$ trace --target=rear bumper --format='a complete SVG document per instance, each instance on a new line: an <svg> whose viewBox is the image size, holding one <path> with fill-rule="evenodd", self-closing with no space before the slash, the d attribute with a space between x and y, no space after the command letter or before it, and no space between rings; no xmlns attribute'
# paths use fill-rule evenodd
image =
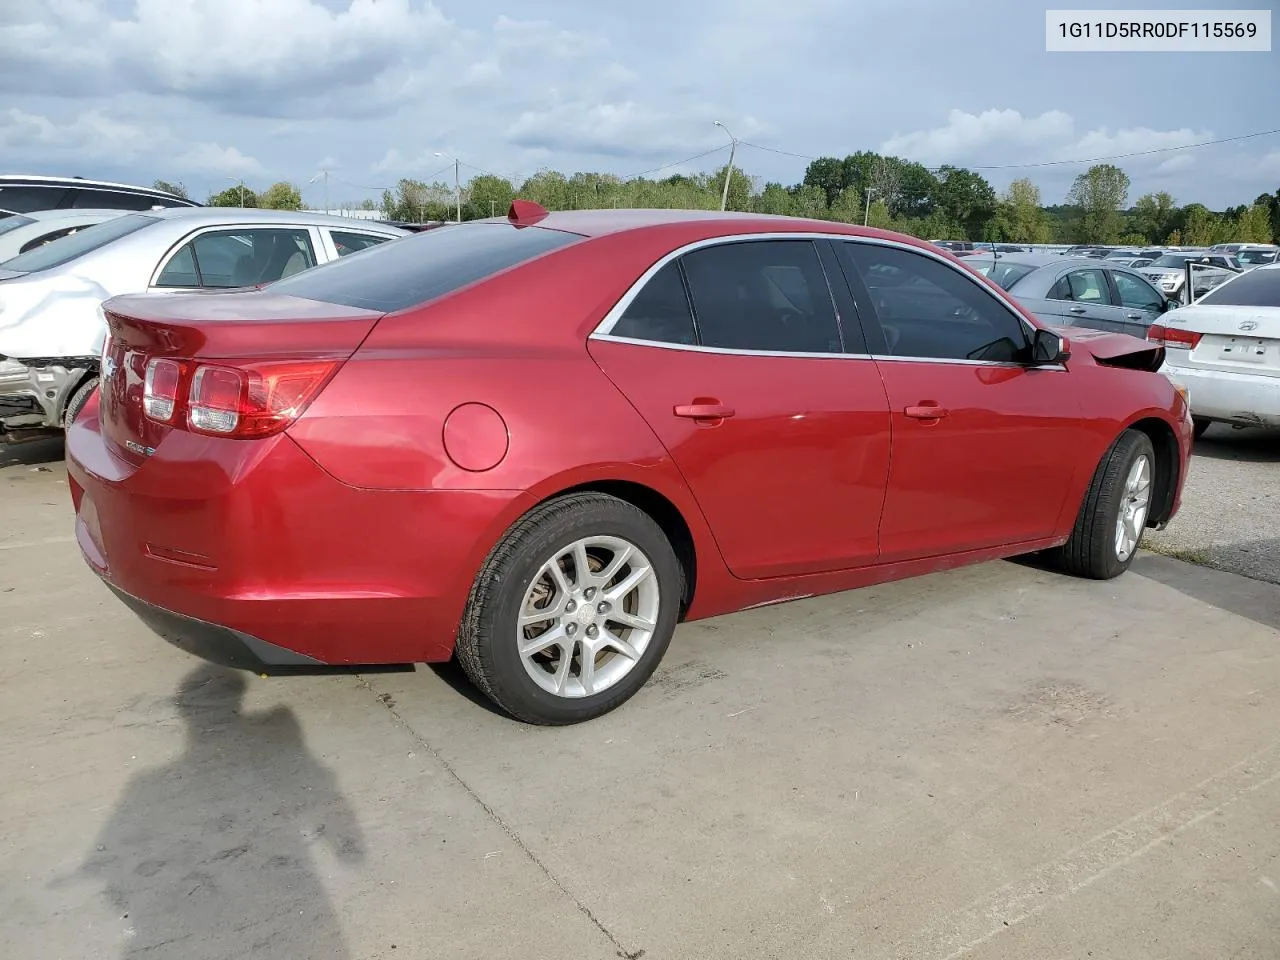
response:
<svg viewBox="0 0 1280 960"><path fill-rule="evenodd" d="M186 652L216 664L259 672L269 672L278 667L302 668L319 666L321 662L232 629L183 616L138 599L109 584L113 593L138 616L140 620L161 638Z"/></svg>
<svg viewBox="0 0 1280 960"><path fill-rule="evenodd" d="M1192 416L1224 422L1253 426L1280 427L1280 377L1192 368L1167 362L1161 371L1172 379L1187 386L1189 390Z"/></svg>
<svg viewBox="0 0 1280 960"><path fill-rule="evenodd" d="M90 567L161 636L207 659L249 669L286 666L399 664L449 659L468 594L489 547L526 507L523 493L514 491L376 491L351 487L332 478L285 435L257 442L210 439L174 431L141 465L126 464L107 448L94 415L79 417L67 433L67 465L79 546Z"/></svg>

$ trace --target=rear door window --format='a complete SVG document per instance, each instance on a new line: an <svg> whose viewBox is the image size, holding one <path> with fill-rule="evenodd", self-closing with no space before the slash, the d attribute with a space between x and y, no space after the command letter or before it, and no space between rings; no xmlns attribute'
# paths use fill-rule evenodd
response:
<svg viewBox="0 0 1280 960"><path fill-rule="evenodd" d="M695 250L682 258L696 317L700 343L704 346L739 350L784 353L839 353L843 350L833 301L815 244L808 240L770 240L727 243Z"/></svg>
<svg viewBox="0 0 1280 960"><path fill-rule="evenodd" d="M383 312L395 312L435 299L536 257L583 239L582 235L538 227L518 227L512 224L475 222L439 227L399 239L397 243L381 244L357 258L342 258L274 284L272 290L281 294Z"/></svg>
<svg viewBox="0 0 1280 960"><path fill-rule="evenodd" d="M1103 271L1099 269L1073 270L1058 280L1048 294L1048 299L1105 305L1111 305L1110 294Z"/></svg>
<svg viewBox="0 0 1280 960"><path fill-rule="evenodd" d="M308 269L316 263L309 230L305 229L258 228L211 231L199 235L182 247L166 264L156 282L157 287L175 287L234 288L269 283Z"/></svg>

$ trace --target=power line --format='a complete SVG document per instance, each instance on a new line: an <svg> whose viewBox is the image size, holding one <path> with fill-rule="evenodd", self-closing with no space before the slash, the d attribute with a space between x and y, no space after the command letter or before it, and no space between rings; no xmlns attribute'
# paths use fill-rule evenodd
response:
<svg viewBox="0 0 1280 960"><path fill-rule="evenodd" d="M1275 129L1193 143L1084 159L1060 160L1001 164L966 164L967 169L977 170L1015 169L1080 164L1091 164L1100 162L1186 150L1280 134L1280 129ZM779 149L741 140L740 144L760 150L804 160L813 161L821 158ZM928 169L935 171L941 167L929 167Z"/></svg>
<svg viewBox="0 0 1280 960"><path fill-rule="evenodd" d="M625 180L630 180L639 178L658 171L685 164L724 150L730 147L729 143L682 160L666 164L636 173L623 178Z"/></svg>

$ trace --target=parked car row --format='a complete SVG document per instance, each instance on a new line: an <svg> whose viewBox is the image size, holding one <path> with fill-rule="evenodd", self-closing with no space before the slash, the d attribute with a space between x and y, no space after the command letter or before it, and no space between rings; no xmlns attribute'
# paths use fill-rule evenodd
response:
<svg viewBox="0 0 1280 960"><path fill-rule="evenodd" d="M214 291L263 285L411 232L388 224L304 212L205 207L188 202L149 203L170 196L140 188L47 178L0 177L0 196L27 210L0 218L0 435L11 441L62 428L75 417L97 385L106 326L99 305L117 294L143 292ZM134 208L78 209L83 195L109 186ZM31 209L43 203L60 203L55 209ZM129 188L138 191L130 201L125 195Z"/></svg>

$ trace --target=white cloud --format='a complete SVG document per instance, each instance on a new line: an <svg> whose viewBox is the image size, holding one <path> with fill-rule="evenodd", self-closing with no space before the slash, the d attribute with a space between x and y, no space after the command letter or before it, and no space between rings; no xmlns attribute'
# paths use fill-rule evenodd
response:
<svg viewBox="0 0 1280 960"><path fill-rule="evenodd" d="M892 155L898 155L929 164L960 163L986 152L988 156L998 155L1000 148L1015 148L1020 152L1050 144L1061 144L1070 140L1074 132L1074 119L1061 110L1051 110L1034 117L1023 117L1019 111L1008 109L989 109L977 115L953 108L946 125L928 130L897 134L881 144L880 152Z"/></svg>
<svg viewBox="0 0 1280 960"><path fill-rule="evenodd" d="M177 136L166 127L154 124L144 125L118 120L96 110L81 113L69 121L60 123L43 116L12 108L0 115L0 146L7 156L39 166L55 159L60 164L81 164L92 161L133 162L152 156L171 156L178 167L204 173L254 174L263 171L260 162L236 149L208 142L191 143Z"/></svg>

